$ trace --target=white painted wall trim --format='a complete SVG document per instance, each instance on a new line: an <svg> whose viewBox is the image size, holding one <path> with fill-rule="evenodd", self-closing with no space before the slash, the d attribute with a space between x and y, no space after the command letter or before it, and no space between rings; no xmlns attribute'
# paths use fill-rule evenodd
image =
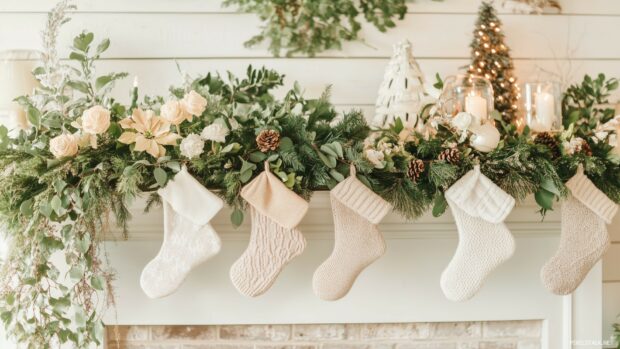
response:
<svg viewBox="0 0 620 349"><path fill-rule="evenodd" d="M106 246L112 265L117 269L118 323L151 325L166 324L329 323L479 321L543 319L546 331L543 336L543 349L571 349L575 340L601 342L602 274L600 264L596 266L575 294L563 297L550 294L542 285L539 278L540 267L556 252L560 228L559 211L551 212L542 224L532 200L518 206L507 221L517 240L517 251L514 257L493 274L477 296L465 303L453 303L446 300L439 287L440 274L451 258L457 243L456 228L450 215L439 218L425 216L416 222L408 222L394 214L389 215L381 226L387 241L388 253L363 273L348 296L337 302L322 302L312 293L311 282L313 270L330 254L333 244L333 231L328 193L320 192L313 197L310 210L300 227L308 241L308 250L286 268L272 289L262 297L250 300L238 294L229 281L228 270L247 245L249 226L247 221L239 230L231 230L227 212L223 212L212 221L225 246L220 254L191 273L185 283L176 294L162 300L148 300L141 290L138 282L141 269L157 252L161 243L161 212L155 210L147 215L138 214L142 207L139 202L131 209L136 213L131 226L132 238L128 241L107 241ZM107 323L117 323L110 316Z"/></svg>

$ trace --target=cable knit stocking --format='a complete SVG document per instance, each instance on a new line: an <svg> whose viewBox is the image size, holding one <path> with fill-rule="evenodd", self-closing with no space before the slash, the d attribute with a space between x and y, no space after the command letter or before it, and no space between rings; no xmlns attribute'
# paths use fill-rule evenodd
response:
<svg viewBox="0 0 620 349"><path fill-rule="evenodd" d="M206 189L188 173L185 167L166 186L158 191L163 201L164 221L164 241L158 254L144 269L141 275L140 282L142 289L149 298L159 298L172 294L181 284L192 269L218 253L221 247L221 241L209 222L223 206L222 200Z"/></svg>
<svg viewBox="0 0 620 349"><path fill-rule="evenodd" d="M377 226L380 221L391 209L391 205L374 193L355 177L355 169L352 165L350 177L340 183L330 192L335 228L335 244L332 254L316 271L313 278L313 286L315 294L324 300L336 300L342 298L348 293L359 274L368 266L383 255L385 251L385 242Z"/></svg>
<svg viewBox="0 0 620 349"><path fill-rule="evenodd" d="M481 173L477 165L474 170L470 171L446 191L446 197L456 222L459 235L459 242L455 255L441 276L441 287L446 297L453 301L464 301L473 297L483 284L487 276L495 269L513 255L515 248L515 242L510 232L503 222L514 206L516 200L497 187L494 183Z"/></svg>
<svg viewBox="0 0 620 349"><path fill-rule="evenodd" d="M230 271L231 280L240 293L250 297L256 297L267 291L272 285L283 268L294 258L300 255L305 250L306 242L301 232L297 229L286 229L268 217L251 208L252 228L250 243L243 255L235 262Z"/></svg>
<svg viewBox="0 0 620 349"><path fill-rule="evenodd" d="M302 253L306 245L304 237L296 227L307 211L308 203L285 186L282 181L269 172L269 164L265 162L265 171L242 189L241 195L247 201L250 206L252 221L252 228L249 246L240 258L235 262L230 271L231 280L239 292L247 296L254 297L261 295L270 288L283 268L294 258Z"/></svg>
<svg viewBox="0 0 620 349"><path fill-rule="evenodd" d="M544 266L541 271L541 278L546 288L555 294L564 295L572 293L581 283L591 269L602 257L610 245L610 238L606 226L610 223L617 211L617 205L595 186L585 175L581 166L577 174L566 183L567 187L571 190L572 196L563 202L560 246L556 253Z"/></svg>

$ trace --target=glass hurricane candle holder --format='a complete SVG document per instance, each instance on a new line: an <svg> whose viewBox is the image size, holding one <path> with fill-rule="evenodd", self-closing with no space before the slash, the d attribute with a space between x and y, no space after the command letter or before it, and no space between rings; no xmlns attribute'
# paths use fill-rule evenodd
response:
<svg viewBox="0 0 620 349"><path fill-rule="evenodd" d="M553 82L528 82L523 85L521 101L522 105L520 109L522 114L522 118L524 125L528 126L533 133L550 132L560 131L562 127L561 104L561 93L560 84Z"/></svg>
<svg viewBox="0 0 620 349"><path fill-rule="evenodd" d="M494 101L493 88L489 80L482 77L469 75L457 75L446 78L444 82L444 87L439 100L440 107L443 114L447 116L452 117L461 112L466 112L470 114L480 122L478 123L483 123L489 119L489 114L494 108Z"/></svg>
<svg viewBox="0 0 620 349"><path fill-rule="evenodd" d="M35 88L39 86L38 82L33 75L32 72L39 62L41 55L39 51L25 50L13 50L0 52L0 123L5 125L10 129L24 129L28 127L28 123L25 112L17 103L13 101L16 97L23 95L31 94Z"/></svg>

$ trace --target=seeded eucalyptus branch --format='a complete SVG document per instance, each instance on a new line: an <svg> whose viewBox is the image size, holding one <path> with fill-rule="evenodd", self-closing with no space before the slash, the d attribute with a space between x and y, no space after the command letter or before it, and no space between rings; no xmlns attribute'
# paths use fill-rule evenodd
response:
<svg viewBox="0 0 620 349"><path fill-rule="evenodd" d="M407 9L406 0L317 0L313 1L297 0L226 0L223 6L235 6L241 11L257 14L264 23L260 33L246 42L246 46L254 46L267 41L272 55L279 56L284 50L288 57L297 54L313 56L323 51L333 49L342 49L342 41L353 41L361 39L360 34L362 27L361 17L382 32L396 26L395 19L404 19Z"/></svg>

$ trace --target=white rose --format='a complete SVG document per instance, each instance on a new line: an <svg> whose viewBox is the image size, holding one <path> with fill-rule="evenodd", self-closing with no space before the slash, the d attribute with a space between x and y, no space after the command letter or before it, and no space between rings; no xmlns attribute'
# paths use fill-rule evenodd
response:
<svg viewBox="0 0 620 349"><path fill-rule="evenodd" d="M451 124L459 130L461 131L465 131L469 129L470 125L474 122L475 122L474 117L470 114L466 112L460 112L451 120Z"/></svg>
<svg viewBox="0 0 620 349"><path fill-rule="evenodd" d="M63 134L51 139L49 145L50 151L56 158L69 157L76 155L78 151L78 139L75 135L69 134Z"/></svg>
<svg viewBox="0 0 620 349"><path fill-rule="evenodd" d="M191 121L192 115L186 112L181 102L173 100L170 100L164 104L161 108L160 113L162 117L170 123L174 125L180 125L183 121L187 120Z"/></svg>
<svg viewBox="0 0 620 349"><path fill-rule="evenodd" d="M205 143L199 135L195 134L190 134L185 138L183 139L180 145L180 150L182 155L190 159L200 156L203 152Z"/></svg>
<svg viewBox="0 0 620 349"><path fill-rule="evenodd" d="M187 94L185 96L181 102L185 111L190 114L196 116L201 116L206 109L207 104L207 100L202 96L196 92L192 90Z"/></svg>
<svg viewBox="0 0 620 349"><path fill-rule="evenodd" d="M373 149L368 149L364 152L366 157L377 169L381 169L385 167L385 164L383 163L384 157L384 153Z"/></svg>
<svg viewBox="0 0 620 349"><path fill-rule="evenodd" d="M225 142L225 137L229 134L229 130L224 126L218 123L214 123L204 128L201 134L202 139L207 140L213 141L221 143Z"/></svg>
<svg viewBox="0 0 620 349"><path fill-rule="evenodd" d="M82 116L82 128L85 133L92 134L101 134L107 131L110 126L110 111L106 109L101 106L94 106L84 112Z"/></svg>

